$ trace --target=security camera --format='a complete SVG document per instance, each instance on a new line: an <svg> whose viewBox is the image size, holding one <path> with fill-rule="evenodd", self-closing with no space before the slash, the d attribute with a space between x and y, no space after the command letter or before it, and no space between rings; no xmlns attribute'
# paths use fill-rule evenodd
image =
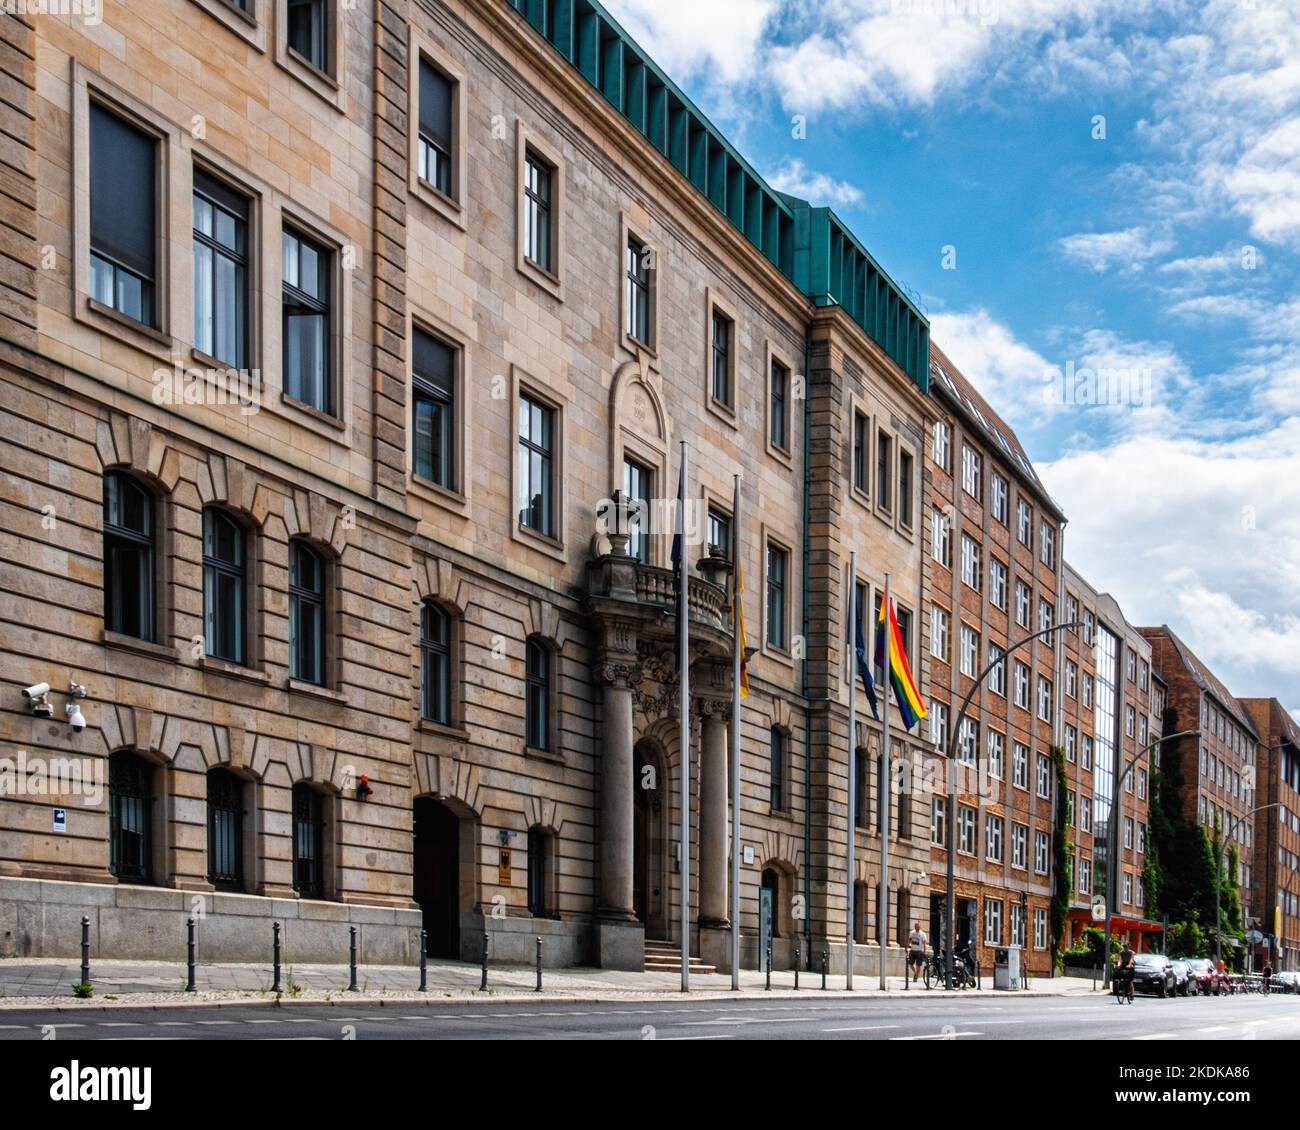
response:
<svg viewBox="0 0 1300 1130"><path fill-rule="evenodd" d="M39 683L24 689L22 693L29 704L34 704L38 703L46 697L50 691L50 687L48 683Z"/></svg>
<svg viewBox="0 0 1300 1130"><path fill-rule="evenodd" d="M86 720L78 704L74 702L69 702L65 709L68 716L68 721L74 731L79 733L86 728Z"/></svg>

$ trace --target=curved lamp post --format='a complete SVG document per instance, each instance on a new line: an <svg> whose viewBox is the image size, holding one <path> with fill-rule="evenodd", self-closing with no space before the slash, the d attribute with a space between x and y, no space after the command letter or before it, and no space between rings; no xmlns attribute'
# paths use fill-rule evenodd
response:
<svg viewBox="0 0 1300 1130"><path fill-rule="evenodd" d="M946 968L947 987L951 989L954 983L954 922L955 916L954 897L956 796L956 774L954 770L957 743L961 732L961 726L976 692L995 668L1006 663L1008 656L1031 642L1059 631L1069 630L1081 626L1081 620L1051 626L1034 633L1007 647L998 658L990 662L973 682L963 699L951 728L948 752L948 807L946 823L947 855L945 909L945 927L947 941Z"/></svg>
<svg viewBox="0 0 1300 1130"><path fill-rule="evenodd" d="M1163 743L1185 737L1198 736L1201 732L1198 728L1179 732L1158 738L1136 753L1129 759L1122 772L1118 774L1112 787L1111 810L1108 817L1105 937L1104 947L1105 963L1103 986L1109 988L1112 978L1111 938L1112 934L1112 913L1117 875L1116 862L1118 851L1118 821L1116 817L1122 785L1138 762Z"/></svg>

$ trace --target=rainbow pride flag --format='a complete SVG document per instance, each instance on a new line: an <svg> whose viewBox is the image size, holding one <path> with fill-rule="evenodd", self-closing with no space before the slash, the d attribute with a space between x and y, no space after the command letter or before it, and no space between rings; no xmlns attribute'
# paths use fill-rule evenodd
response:
<svg viewBox="0 0 1300 1130"><path fill-rule="evenodd" d="M892 684L905 728L910 730L917 721L927 716L927 711L911 674L895 613L894 603L891 597L886 606L883 601L877 626L874 663L885 672L887 681ZM888 664L884 663L886 636L889 644Z"/></svg>

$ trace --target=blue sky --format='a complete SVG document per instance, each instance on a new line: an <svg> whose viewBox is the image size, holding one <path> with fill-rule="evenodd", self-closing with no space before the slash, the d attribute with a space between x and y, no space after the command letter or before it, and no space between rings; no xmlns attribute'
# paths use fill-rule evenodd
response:
<svg viewBox="0 0 1300 1130"><path fill-rule="evenodd" d="M1168 622L1242 696L1274 696L1300 714L1300 0L801 0L607 0L607 7L775 186L834 208L930 316L935 339L1017 430L1045 482L1070 516L1066 556L1096 587L1112 592L1135 624ZM804 120L806 137L793 138L795 116Z"/></svg>

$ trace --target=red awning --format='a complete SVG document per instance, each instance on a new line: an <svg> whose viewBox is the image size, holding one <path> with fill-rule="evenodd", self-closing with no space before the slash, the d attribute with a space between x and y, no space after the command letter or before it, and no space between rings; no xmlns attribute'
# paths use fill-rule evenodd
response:
<svg viewBox="0 0 1300 1130"><path fill-rule="evenodd" d="M1112 915L1111 922L1112 933L1121 931L1156 932L1163 930L1163 923ZM1072 910L1069 915L1070 921L1089 926L1103 927L1105 922L1097 922L1093 920L1090 910Z"/></svg>

